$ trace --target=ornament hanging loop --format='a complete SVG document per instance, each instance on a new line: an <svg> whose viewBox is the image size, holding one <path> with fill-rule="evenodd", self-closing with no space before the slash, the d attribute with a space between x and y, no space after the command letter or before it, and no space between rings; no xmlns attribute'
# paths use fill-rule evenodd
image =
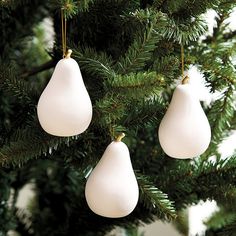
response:
<svg viewBox="0 0 236 236"><path fill-rule="evenodd" d="M67 21L64 13L64 9L62 7L61 10L61 29L62 45L63 57L64 59L67 55L66 50L67 52L67 42L65 41L67 41L66 37L67 39L66 31L67 33Z"/></svg>

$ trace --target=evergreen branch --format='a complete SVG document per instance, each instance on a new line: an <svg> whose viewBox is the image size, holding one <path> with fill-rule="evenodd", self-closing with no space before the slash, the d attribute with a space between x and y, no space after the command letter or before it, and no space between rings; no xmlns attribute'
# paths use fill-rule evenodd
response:
<svg viewBox="0 0 236 236"><path fill-rule="evenodd" d="M62 138L49 135L42 131L35 118L32 124L23 129L18 131L15 135L13 140L10 139L9 143L0 148L0 165L5 166L12 165L16 166L20 166L25 163L34 158L44 155L51 155L52 151L57 149L59 145L68 145L73 142L77 140L78 136L74 136L70 137Z"/></svg>
<svg viewBox="0 0 236 236"><path fill-rule="evenodd" d="M230 40L236 37L236 30L232 31L228 33L223 36L225 41Z"/></svg>
<svg viewBox="0 0 236 236"><path fill-rule="evenodd" d="M56 63L54 60L51 60L37 67L33 68L29 71L26 71L21 74L20 77L25 78L29 77L30 76L34 75L41 72L52 68L55 67Z"/></svg>
<svg viewBox="0 0 236 236"><path fill-rule="evenodd" d="M125 228L125 236L145 236L144 233L145 232L138 232L140 231L139 228L135 227L128 227L130 228Z"/></svg>
<svg viewBox="0 0 236 236"><path fill-rule="evenodd" d="M0 7L17 8L15 7L21 6L29 2L31 0L2 0L0 3Z"/></svg>
<svg viewBox="0 0 236 236"><path fill-rule="evenodd" d="M137 34L135 39L133 43L129 48L125 54L125 55L121 57L118 61L115 66L116 71L121 74L126 74L139 71L143 69L147 61L150 60L152 53L156 47L156 43L161 39L161 36L155 28L162 27L165 23L165 19L163 14L159 12L155 14L147 9L146 11L142 10L136 12L135 15L138 19L146 20L148 22L145 29L141 28Z"/></svg>
<svg viewBox="0 0 236 236"><path fill-rule="evenodd" d="M163 0L154 0L153 3L153 7L157 8L157 9L168 13L168 15L172 15L176 18L183 18L189 21L193 17L195 17L205 13L208 9L212 9L219 13L220 12L224 11L228 11L234 7L235 5L235 1L233 0L202 0L194 1L194 2L190 0L183 1L167 0L169 1Z"/></svg>
<svg viewBox="0 0 236 236"><path fill-rule="evenodd" d="M166 3L166 0L154 0L152 6L154 8L158 9L160 11L165 3Z"/></svg>
<svg viewBox="0 0 236 236"><path fill-rule="evenodd" d="M135 130L141 128L146 125L155 124L159 123L163 114L163 109L164 105L161 99L158 97L153 96L151 99L145 98L141 98L139 95L137 100L133 99L129 100L130 99L129 94L121 95L118 96L110 93L108 93L104 98L98 101L95 106L94 119L95 121L98 120L100 125L105 128L111 125L118 124L122 126L122 131L126 130L126 127L130 127L130 130ZM119 102L122 100L126 100L126 104ZM116 127L119 128L120 126Z"/></svg>
<svg viewBox="0 0 236 236"><path fill-rule="evenodd" d="M169 220L174 219L177 217L173 203L173 202L168 199L168 195L164 193L156 187L155 186L146 176L142 175L139 174L137 177L141 193L141 198L140 200L145 207L149 209L155 209L161 219Z"/></svg>
<svg viewBox="0 0 236 236"><path fill-rule="evenodd" d="M112 67L112 59L105 54L106 53L101 53L99 54L94 50L91 48L87 48L83 49L82 53L79 52L82 51L78 48L74 48L73 57L78 60L81 69L85 71L91 75L98 77L102 79L107 78L112 78L115 76L115 72Z"/></svg>
<svg viewBox="0 0 236 236"><path fill-rule="evenodd" d="M223 208L219 208L221 209L217 211L211 216L211 218L207 220L204 224L206 225L208 229L212 229L215 230L220 229L224 227L233 223L236 219L236 214L227 210Z"/></svg>
<svg viewBox="0 0 236 236"><path fill-rule="evenodd" d="M89 6L95 2L95 0L79 0L81 1L77 1L79 11L84 12L84 11L88 11L89 10Z"/></svg>
<svg viewBox="0 0 236 236"><path fill-rule="evenodd" d="M90 4L94 2L94 0L81 0L77 1L73 0L57 0L52 3L53 7L59 11L62 9L64 13L65 18L68 19L72 18L80 12L83 12L88 11L89 7Z"/></svg>
<svg viewBox="0 0 236 236"><path fill-rule="evenodd" d="M32 101L31 97L29 95L28 91L30 91L29 85L28 87L23 81L20 81L15 78L12 79L6 80L5 79L5 84L4 82L3 87L4 91L5 91L12 94L16 97L22 101L26 101L27 103L31 103Z"/></svg>
<svg viewBox="0 0 236 236"><path fill-rule="evenodd" d="M224 14L218 14L218 17L215 17L216 22L217 26L213 28L212 42L214 42L218 37L222 29L223 27L224 29L223 21L224 23L224 21L227 17L228 13L224 12Z"/></svg>
<svg viewBox="0 0 236 236"><path fill-rule="evenodd" d="M228 135L229 135L231 128L231 124L230 126L231 121L234 117L234 112L235 108L233 103L234 99L234 90L232 86L228 86L230 87L222 94L221 98L216 101L211 108L207 114L209 119L210 125L211 123L212 137L210 146L208 149L204 154L203 157L208 157L212 154L217 152L218 148L218 144Z"/></svg>
<svg viewBox="0 0 236 236"><path fill-rule="evenodd" d="M189 232L189 221L188 208L185 208L177 212L178 216L178 217L173 223L173 224L178 231L178 232L182 234L180 235L187 236Z"/></svg>
<svg viewBox="0 0 236 236"><path fill-rule="evenodd" d="M209 61L207 62L201 63L201 68L205 75L207 81L211 83L212 90L214 93L217 89L218 90L222 89L226 86L220 81L223 80L230 86L235 85L236 83L235 71L232 66L233 65L229 65L229 63L222 65L222 62L220 63L216 61L207 60ZM205 59L206 61L208 57L205 57Z"/></svg>
<svg viewBox="0 0 236 236"><path fill-rule="evenodd" d="M184 207L186 204L199 202L200 199L204 200L211 199L218 201L223 204L227 202L232 205L235 205L235 198L236 194L235 190L236 166L236 157L233 156L226 160L219 160L214 163L207 161L203 161L199 159L200 163L197 159L195 164L191 165L187 162L177 161L171 165L177 166L174 169L169 167L163 170L159 171L160 174L157 179L157 182L162 183L162 187L168 194L171 198L175 199L177 209Z"/></svg>
<svg viewBox="0 0 236 236"><path fill-rule="evenodd" d="M221 175L227 174L225 173L229 171L234 171L234 170L236 167L236 157L234 156L233 156L229 158L224 160L219 160L215 163L208 161L201 161L195 165L195 177L207 177L211 178L211 176L218 174L221 179Z"/></svg>
<svg viewBox="0 0 236 236"><path fill-rule="evenodd" d="M1 58L5 61L14 60L19 60L19 56L26 47L26 41L27 37L35 35L33 29L37 23L41 22L48 14L48 9L49 1L43 0L40 1L36 0L5 0L7 7L0 8L1 22L0 21L1 26L0 27L5 30L2 31L0 46ZM15 54L17 49L19 53Z"/></svg>
<svg viewBox="0 0 236 236"><path fill-rule="evenodd" d="M235 236L236 228L236 219L235 221L228 225L222 230L218 233L217 232L217 236L227 236L225 235L230 236Z"/></svg>
<svg viewBox="0 0 236 236"><path fill-rule="evenodd" d="M163 30L163 37L167 39L167 40L171 40L180 44L184 45L188 44L192 41L197 41L201 35L202 35L206 32L207 28L207 24L206 23L200 16L196 17L191 21L186 22L182 22L173 18L168 18L168 22L167 26Z"/></svg>
<svg viewBox="0 0 236 236"><path fill-rule="evenodd" d="M98 117L98 119L95 118L94 120L97 121L99 126L103 127L107 127L112 124L117 123L126 113L125 104L124 104L119 101L123 100L123 97L115 95L111 93L107 93L105 97L104 98L97 101L95 107L95 117Z"/></svg>
<svg viewBox="0 0 236 236"><path fill-rule="evenodd" d="M213 0L215 1L209 0L203 0L195 2L189 0L185 1L178 1L172 0L168 1L160 0L154 0L153 6L164 11L167 11L169 15L175 15L176 17L181 16L186 18L189 20L190 17L197 16L201 14L206 12L207 9L217 9L221 1L219 0Z"/></svg>
<svg viewBox="0 0 236 236"><path fill-rule="evenodd" d="M130 75L123 75L125 76L120 75L116 75L114 78L110 79L108 79L107 83L113 88L120 90L121 89L129 89L142 88L143 90L147 87L151 87L156 86L162 83L163 83L164 80L162 76L158 75L154 72L140 72L135 74L133 73L128 74Z"/></svg>
<svg viewBox="0 0 236 236"><path fill-rule="evenodd" d="M172 82L174 76L178 73L179 73L179 68L180 62L179 57L171 55L167 55L165 56L160 57L162 58L158 58L154 61L153 68L157 73L164 75L165 81L165 83L170 82ZM169 81L170 80L172 81Z"/></svg>
<svg viewBox="0 0 236 236"><path fill-rule="evenodd" d="M236 84L235 69L231 58L234 56L235 50L235 43L231 42L226 42L224 38L225 25L223 23L226 18L225 14L228 15L228 12L221 14L221 18L217 18L217 27L214 28L213 36L208 37L201 46L198 45L193 49L194 55L200 55L197 57L197 61L199 64L201 69L204 73L207 81L211 86L212 91L220 90L225 89L225 85L224 80L229 86L233 86Z"/></svg>
<svg viewBox="0 0 236 236"><path fill-rule="evenodd" d="M223 207L229 211L235 211L236 209L236 190L235 183L233 182L227 185L219 186L219 192L218 190L219 195L216 196L215 199L218 203L220 205L225 206Z"/></svg>
<svg viewBox="0 0 236 236"><path fill-rule="evenodd" d="M1 224L0 231L0 235L7 235L7 232L12 229L13 224L16 224L15 219L14 212L15 206L11 203L15 203L12 200L12 194L13 196L11 184L15 181L16 175L13 171L7 170L2 169L4 168L0 168L0 187L1 185L0 192L0 210L1 208L0 215L0 226Z"/></svg>
<svg viewBox="0 0 236 236"><path fill-rule="evenodd" d="M161 167L157 165L157 167L151 165L150 169L156 169L160 171L155 171L156 181L157 183L161 183L161 187L163 191L167 192L171 199L175 199L176 203L176 208L179 209L187 204L191 202L191 203L196 202L196 198L193 198L192 193L195 193L194 176L193 167L190 162L191 161L185 160L187 161L179 160L173 160L169 158L163 157L164 160L161 162Z"/></svg>
<svg viewBox="0 0 236 236"><path fill-rule="evenodd" d="M133 102L128 106L127 110L129 110L128 114L124 118L121 122L125 127L131 127L131 129L138 128L142 128L146 125L155 124L159 124L163 115L164 105L162 100L158 97L153 97L152 99L148 100L146 99L140 102Z"/></svg>
<svg viewBox="0 0 236 236"><path fill-rule="evenodd" d="M207 198L214 199L223 203L225 202L233 201L235 206L235 193L236 195L235 189L236 167L236 156L233 156L225 160L219 160L215 163L203 161L194 167L195 169L192 174L194 180L195 190L201 197ZM208 186L204 188L204 191L202 191L203 186ZM229 196L233 196L231 197L229 199Z"/></svg>
<svg viewBox="0 0 236 236"><path fill-rule="evenodd" d="M206 80L211 83L213 88L216 89L222 88L223 86L219 87L224 79L228 84L232 85L236 84L235 70L233 61L231 57L234 57L236 45L235 42L225 42L223 38L216 36L218 37L211 42L208 42L209 45L206 51L206 45L196 47L194 54L200 55L197 60L206 76ZM220 31L220 36L222 33Z"/></svg>
<svg viewBox="0 0 236 236"><path fill-rule="evenodd" d="M11 68L6 69L1 67L0 70L0 82L1 82L0 86L3 90L4 91L10 94L18 99L20 99L22 103L34 105L32 103L32 97L29 92L33 92L30 90L32 90L30 86L23 81L18 79L14 73L13 72Z"/></svg>

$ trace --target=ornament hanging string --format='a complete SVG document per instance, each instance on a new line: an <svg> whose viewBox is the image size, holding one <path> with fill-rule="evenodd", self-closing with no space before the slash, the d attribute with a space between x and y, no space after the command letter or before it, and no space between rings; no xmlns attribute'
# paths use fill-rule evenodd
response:
<svg viewBox="0 0 236 236"><path fill-rule="evenodd" d="M181 58L182 72L182 79L184 79L184 48L182 43L181 46Z"/></svg>
<svg viewBox="0 0 236 236"><path fill-rule="evenodd" d="M63 7L61 10L61 28L62 40L62 44L63 58L66 57L66 50L67 46L66 39L67 23L66 16L65 18Z"/></svg>
<svg viewBox="0 0 236 236"><path fill-rule="evenodd" d="M184 74L184 66L185 68L184 63L184 59L185 61L184 54L184 47L182 43L181 46L181 60L182 74L182 84L184 84L188 83L189 79L190 78L186 75L185 77Z"/></svg>

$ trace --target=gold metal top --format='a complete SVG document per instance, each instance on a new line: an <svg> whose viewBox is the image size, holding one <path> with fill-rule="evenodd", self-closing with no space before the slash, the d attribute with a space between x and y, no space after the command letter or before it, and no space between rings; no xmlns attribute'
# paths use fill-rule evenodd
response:
<svg viewBox="0 0 236 236"><path fill-rule="evenodd" d="M119 142L125 137L125 133L121 133L116 139L116 140L114 141Z"/></svg>
<svg viewBox="0 0 236 236"><path fill-rule="evenodd" d="M66 54L65 57L67 59L71 57L72 51L73 50L69 49Z"/></svg>
<svg viewBox="0 0 236 236"><path fill-rule="evenodd" d="M190 79L187 74L182 81L182 84L188 84Z"/></svg>

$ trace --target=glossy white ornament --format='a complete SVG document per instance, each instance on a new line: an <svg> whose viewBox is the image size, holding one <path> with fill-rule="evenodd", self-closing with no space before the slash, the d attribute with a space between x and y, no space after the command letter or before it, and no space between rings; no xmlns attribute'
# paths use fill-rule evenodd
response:
<svg viewBox="0 0 236 236"><path fill-rule="evenodd" d="M104 217L117 218L126 216L132 212L136 206L138 201L139 195L139 191L137 181L131 163L129 151L127 145L120 141L113 141L106 149L101 159L88 178L85 190L85 194L88 205L93 212Z"/></svg>
<svg viewBox="0 0 236 236"><path fill-rule="evenodd" d="M173 96L166 113L160 124L158 133L159 137L160 144L166 154L171 157L176 158L183 159L192 158L200 155L205 152L209 145L211 138L211 132L210 125L206 116L202 108L193 86L187 83L188 84L182 84L177 86L173 94Z"/></svg>
<svg viewBox="0 0 236 236"><path fill-rule="evenodd" d="M62 59L58 62L54 71L52 77L40 97L37 108L37 112L39 121L43 129L48 133L57 136L70 136L77 135L85 131L88 127L91 121L92 117L92 106L91 101L83 81L79 66L75 60L69 57Z"/></svg>

